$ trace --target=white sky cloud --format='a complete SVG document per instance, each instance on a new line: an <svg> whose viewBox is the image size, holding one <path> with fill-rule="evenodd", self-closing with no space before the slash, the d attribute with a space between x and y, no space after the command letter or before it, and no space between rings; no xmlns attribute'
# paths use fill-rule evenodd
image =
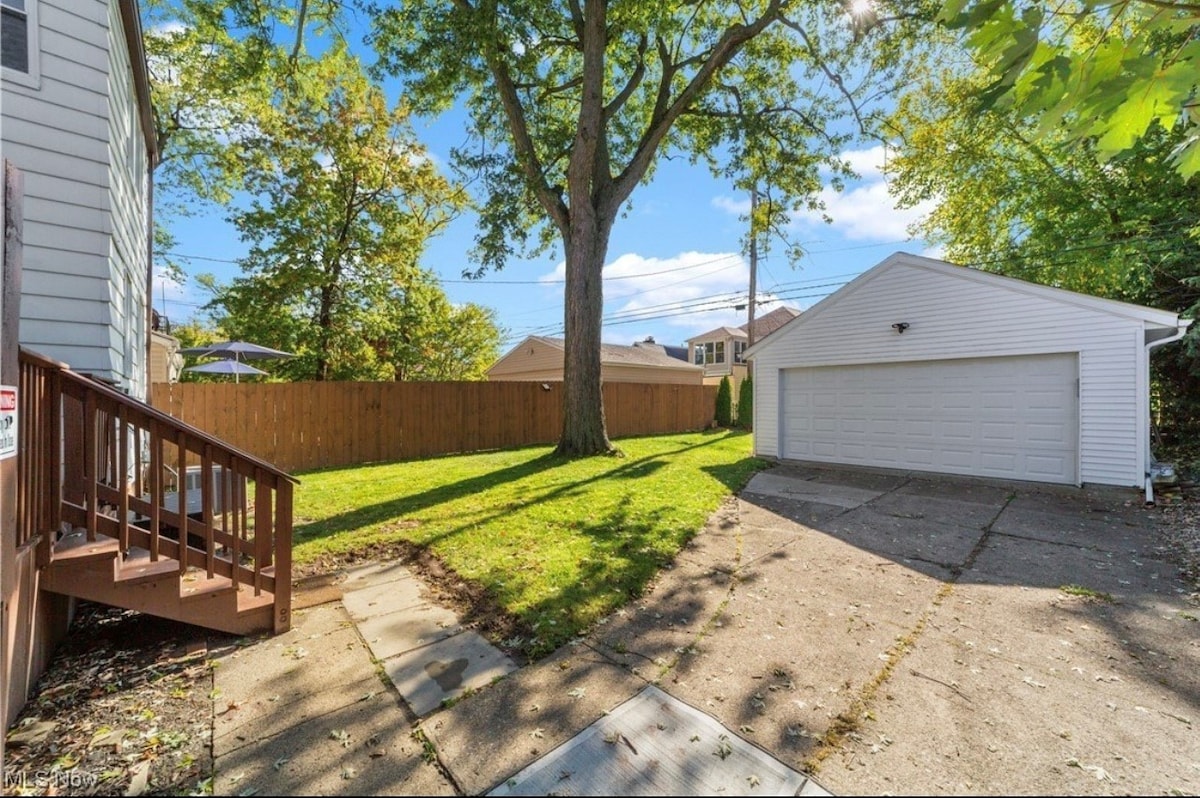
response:
<svg viewBox="0 0 1200 798"><path fill-rule="evenodd" d="M826 188L819 193L825 208L824 214L831 219L833 228L847 239L889 241L910 238L908 228L933 208L933 203L924 203L914 208L900 209L896 208L896 198L891 195L887 185L882 179L867 181L841 192ZM816 228L826 225L820 212L804 210L795 215L796 223Z"/></svg>
<svg viewBox="0 0 1200 798"><path fill-rule="evenodd" d="M750 211L750 202L748 198L733 198L725 195L721 195L713 198L711 202L713 206L730 214L735 216L742 217L748 216Z"/></svg>
<svg viewBox="0 0 1200 798"><path fill-rule="evenodd" d="M863 241L894 241L910 238L909 227L934 208L934 202L922 203L914 208L898 209L883 174L887 150L882 144L867 149L846 151L840 156L862 177L840 193L828 187L822 189L819 196L835 231L847 239ZM718 195L712 201L713 205L733 215L744 216L750 211L748 201ZM805 210L794 215L795 224L817 229L827 227L821 212Z"/></svg>
<svg viewBox="0 0 1200 798"><path fill-rule="evenodd" d="M634 253L625 253L605 266L605 314L604 341L612 343L628 343L645 339L652 327L661 330L665 324L679 332L665 341L661 333L655 336L659 344L681 345L688 337L722 325L736 326L746 322L746 309L734 310L734 305L746 303L749 275L748 265L741 253L710 253L693 251L666 258L645 257ZM561 291L562 285L555 283L565 278L565 262L560 262L554 271L539 278L546 285L553 285ZM778 303L759 305L760 314L777 307ZM771 298L760 294L760 301Z"/></svg>
<svg viewBox="0 0 1200 798"><path fill-rule="evenodd" d="M944 260L946 256L945 246L940 244L929 247L921 253L922 256L934 259Z"/></svg>
<svg viewBox="0 0 1200 798"><path fill-rule="evenodd" d="M842 160L846 161L853 170L864 180L881 180L883 167L886 161L886 148L881 144L864 150L852 150L842 153Z"/></svg>

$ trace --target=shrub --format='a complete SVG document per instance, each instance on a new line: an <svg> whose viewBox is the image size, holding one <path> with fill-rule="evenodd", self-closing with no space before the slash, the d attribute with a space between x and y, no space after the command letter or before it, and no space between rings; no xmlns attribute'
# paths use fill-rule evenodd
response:
<svg viewBox="0 0 1200 798"><path fill-rule="evenodd" d="M740 384L737 406L737 422L739 426L745 429L751 429L753 418L753 389L751 376L747 375Z"/></svg>
<svg viewBox="0 0 1200 798"><path fill-rule="evenodd" d="M731 383L728 376L724 376L720 382L716 399L716 413L715 418L718 425L722 427L731 427L733 422L732 393Z"/></svg>

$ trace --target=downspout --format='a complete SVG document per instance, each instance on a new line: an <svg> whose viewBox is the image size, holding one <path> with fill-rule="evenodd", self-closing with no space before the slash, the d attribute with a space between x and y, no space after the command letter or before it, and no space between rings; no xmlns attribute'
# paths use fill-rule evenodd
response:
<svg viewBox="0 0 1200 798"><path fill-rule="evenodd" d="M1177 320L1177 329L1172 335L1145 344L1146 354L1146 374L1149 375L1150 363L1152 351L1160 346L1178 341L1183 338L1193 320ZM1145 505L1151 505L1155 504L1151 468L1153 455L1150 449L1149 434L1150 430L1149 417L1149 408L1147 404L1146 428L1145 432L1147 436L1147 456L1145 466ZM1147 392L1150 387L1147 383Z"/></svg>

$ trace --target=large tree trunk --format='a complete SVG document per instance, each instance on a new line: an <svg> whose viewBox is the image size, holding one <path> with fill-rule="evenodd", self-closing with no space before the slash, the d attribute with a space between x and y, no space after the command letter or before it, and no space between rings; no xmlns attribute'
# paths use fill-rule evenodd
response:
<svg viewBox="0 0 1200 798"><path fill-rule="evenodd" d="M603 303L602 273L612 221L599 218L590 207L572 209L570 235L566 243L564 403L563 432L556 452L568 456L586 456L613 452L614 448L607 437L601 387L601 334Z"/></svg>

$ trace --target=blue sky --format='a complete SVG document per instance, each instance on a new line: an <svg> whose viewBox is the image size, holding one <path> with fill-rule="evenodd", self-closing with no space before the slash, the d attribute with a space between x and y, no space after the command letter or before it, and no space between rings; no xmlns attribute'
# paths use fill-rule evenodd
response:
<svg viewBox="0 0 1200 798"><path fill-rule="evenodd" d="M750 270L741 249L749 200L683 157L660 161L652 183L636 188L629 211L613 228L605 271L604 341L625 344L652 337L661 344L681 345L691 336L721 325L735 326L746 321L746 311L733 309L746 303ZM795 216L791 232L808 253L799 263L789 263L778 246L759 261L758 283L760 315L783 303L803 310L897 250L932 255L926 242L909 238L907 229L920 210L897 211L881 170L887 156L882 144L843 153L861 177L839 192L822 192L830 224L814 213ZM475 233L475 218L464 215L430 243L421 263L441 277L445 292L454 303L473 302L493 308L505 335L505 351L529 334L561 336L564 265L560 248L537 260L514 260L504 269L474 281L462 279ZM218 211L173 224L178 254L190 277L207 272L224 282L241 273L234 261L247 251ZM445 165L452 147L464 141L464 117L454 112L416 125L418 136L436 161ZM157 283L154 294L154 307L176 323L194 316L207 298L190 278L184 285Z"/></svg>

